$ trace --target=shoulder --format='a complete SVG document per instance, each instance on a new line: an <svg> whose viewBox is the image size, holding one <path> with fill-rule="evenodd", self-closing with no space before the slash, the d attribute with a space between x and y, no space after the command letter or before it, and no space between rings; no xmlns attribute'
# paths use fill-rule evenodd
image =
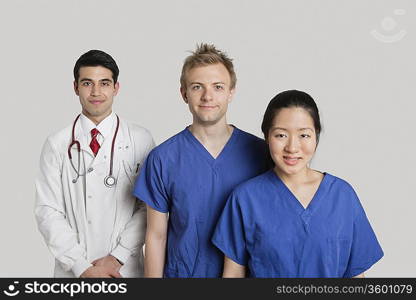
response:
<svg viewBox="0 0 416 300"><path fill-rule="evenodd" d="M271 185L270 176L270 171L261 174L255 177L249 179L241 183L235 187L232 193L233 196L240 199L251 199L251 198L255 199L267 193L267 188Z"/></svg>
<svg viewBox="0 0 416 300"><path fill-rule="evenodd" d="M261 207L268 207L268 204L273 197L272 196L274 191L270 189L271 182L269 179L269 172L267 172L262 174L248 180L236 186L228 198L227 203L228 207L240 210L243 214L247 216L251 215Z"/></svg>
<svg viewBox="0 0 416 300"><path fill-rule="evenodd" d="M169 138L153 149L153 151L159 155L164 155L172 152L172 150L183 147L186 139L185 138L185 130L182 131Z"/></svg>
<svg viewBox="0 0 416 300"><path fill-rule="evenodd" d="M72 124L71 124L62 129L59 130L52 133L47 137L45 142L45 146L47 145L53 149L53 150L58 152L60 153L64 151L68 148L70 141L71 143L72 131Z"/></svg>
<svg viewBox="0 0 416 300"><path fill-rule="evenodd" d="M334 204L340 205L340 207L344 207L346 209L352 208L355 213L360 210L362 206L359 198L353 187L350 183L345 180L330 174L325 173L325 179L329 187L329 193Z"/></svg>
<svg viewBox="0 0 416 300"><path fill-rule="evenodd" d="M184 135L184 131L182 131L169 138L157 146L153 148L151 152L149 154L149 160L165 161L166 160L171 157L176 155L180 155L182 152L185 141Z"/></svg>
<svg viewBox="0 0 416 300"><path fill-rule="evenodd" d="M237 143L240 150L247 154L257 158L257 159L262 161L268 158L268 146L264 139L258 137L252 134L239 129L235 128L237 136Z"/></svg>
<svg viewBox="0 0 416 300"><path fill-rule="evenodd" d="M325 173L326 181L327 179L333 189L339 190L343 192L355 193L354 189L350 183L343 179L339 177L333 175L329 173Z"/></svg>
<svg viewBox="0 0 416 300"><path fill-rule="evenodd" d="M120 122L121 126L123 126L128 130L130 135L131 135L135 138L138 138L153 139L152 136L151 132L147 129L135 123L125 120L121 119Z"/></svg>
<svg viewBox="0 0 416 300"><path fill-rule="evenodd" d="M266 143L264 139L252 134L242 130L234 126L237 131L238 136L239 134L240 139L248 143L252 143L262 145L262 146L266 145Z"/></svg>

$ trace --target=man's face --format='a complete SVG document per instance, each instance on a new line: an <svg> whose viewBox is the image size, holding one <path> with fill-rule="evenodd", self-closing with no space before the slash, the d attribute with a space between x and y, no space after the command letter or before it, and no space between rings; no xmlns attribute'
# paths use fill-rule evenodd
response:
<svg viewBox="0 0 416 300"><path fill-rule="evenodd" d="M229 101L230 103L235 89L230 89L230 85L231 81L229 73L223 64L218 63L216 64L196 67L191 69L186 72L186 87L181 87L181 93L184 100L188 105L193 117L193 123L204 125L212 125L221 122L227 123L225 119Z"/></svg>
<svg viewBox="0 0 416 300"><path fill-rule="evenodd" d="M77 82L74 82L74 88L75 92L79 97L82 108L82 112L90 119L97 124L109 115L110 115L112 110L113 98L118 92L119 86L118 82L114 83L112 76L112 71L102 66L90 66L86 67L81 67L79 71L79 77Z"/></svg>

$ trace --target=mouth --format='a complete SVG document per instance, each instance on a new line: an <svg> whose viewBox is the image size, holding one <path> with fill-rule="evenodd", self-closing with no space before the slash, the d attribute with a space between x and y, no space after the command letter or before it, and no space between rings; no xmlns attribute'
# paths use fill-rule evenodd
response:
<svg viewBox="0 0 416 300"><path fill-rule="evenodd" d="M283 156L283 160L285 164L292 166L296 165L302 158L301 157L297 157Z"/></svg>
<svg viewBox="0 0 416 300"><path fill-rule="evenodd" d="M210 109L214 109L218 106L201 105L200 105L199 108L203 109L212 110Z"/></svg>
<svg viewBox="0 0 416 300"><path fill-rule="evenodd" d="M98 105L104 102L104 100L91 100L88 102L94 105Z"/></svg>

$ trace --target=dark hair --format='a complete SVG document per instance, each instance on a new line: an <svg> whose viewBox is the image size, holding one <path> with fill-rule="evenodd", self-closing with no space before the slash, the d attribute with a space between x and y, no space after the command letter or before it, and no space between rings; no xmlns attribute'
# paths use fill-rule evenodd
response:
<svg viewBox="0 0 416 300"><path fill-rule="evenodd" d="M77 82L79 78L79 71L81 67L92 66L101 66L106 68L112 71L112 77L115 84L117 82L119 73L119 69L114 59L108 54L100 50L89 50L89 51L80 56L76 62L73 70L75 82Z"/></svg>
<svg viewBox="0 0 416 300"><path fill-rule="evenodd" d="M313 98L308 94L302 91L294 90L289 90L280 93L275 96L269 103L264 115L261 127L263 133L266 140L273 123L274 118L279 111L283 108L300 107L306 110L312 118L314 125L316 136L316 141L318 144L321 130L321 126L318 108Z"/></svg>

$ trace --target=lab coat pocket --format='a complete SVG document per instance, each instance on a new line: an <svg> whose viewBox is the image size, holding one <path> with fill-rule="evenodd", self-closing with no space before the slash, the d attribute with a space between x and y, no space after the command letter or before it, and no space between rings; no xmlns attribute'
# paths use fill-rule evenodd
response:
<svg viewBox="0 0 416 300"><path fill-rule="evenodd" d="M136 175L133 169L127 161L123 160L122 163L124 172L125 173L121 175L123 176L125 175L128 180L131 186L132 185L134 184Z"/></svg>
<svg viewBox="0 0 416 300"><path fill-rule="evenodd" d="M123 203L127 201L127 202L134 201L134 198L132 194L133 192L133 186L135 179L135 174L129 162L125 160L121 160L120 163L120 167L118 175L117 191L118 197L120 197Z"/></svg>
<svg viewBox="0 0 416 300"><path fill-rule="evenodd" d="M334 274L330 274L334 277L343 277L348 265L349 257L352 244L351 240L346 238L328 238L327 241L329 252L327 257L329 264L333 265Z"/></svg>

